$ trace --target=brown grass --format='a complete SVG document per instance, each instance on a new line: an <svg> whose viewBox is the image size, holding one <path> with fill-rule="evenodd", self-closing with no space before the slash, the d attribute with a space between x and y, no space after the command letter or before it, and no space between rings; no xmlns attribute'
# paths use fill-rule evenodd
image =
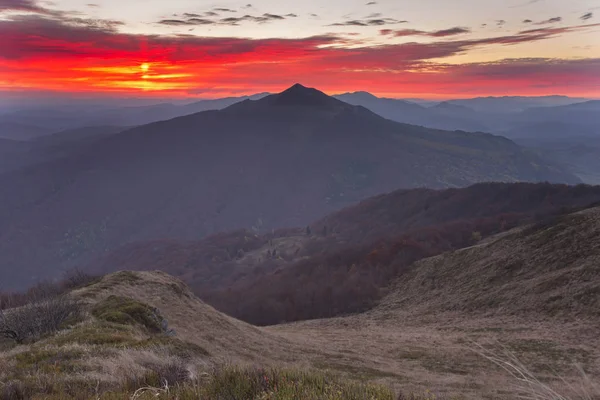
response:
<svg viewBox="0 0 600 400"><path fill-rule="evenodd" d="M42 393L70 393L76 389L91 393L112 387L137 398L199 398L205 394L211 399L229 387L246 388L256 397L268 399L308 398L343 399L334 393L368 393L373 382L403 393L401 399L472 399L597 400L600 374L600 343L596 311L600 241L600 208L575 214L550 227L512 231L464 250L420 261L395 283L389 295L375 309L359 315L258 328L229 317L198 300L181 281L160 272L116 273L72 293L92 308L113 299L127 299L147 306L169 321L177 336L168 338L147 328L141 320L103 320L88 314L86 321L32 345L9 348L0 353L0 382L13 388L21 383ZM260 367L260 371L300 370L319 369L317 376L293 372L293 382L318 382L294 391L267 390L257 384L253 370L237 367L239 372L211 375L214 367L229 364ZM185 381L180 388L169 383ZM390 399L384 389L382 397L366 397ZM97 382L100 390L89 383Z"/></svg>

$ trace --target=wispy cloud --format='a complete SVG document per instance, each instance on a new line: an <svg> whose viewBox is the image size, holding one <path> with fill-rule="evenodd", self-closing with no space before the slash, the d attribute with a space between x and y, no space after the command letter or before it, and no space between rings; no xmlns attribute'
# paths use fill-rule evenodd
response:
<svg viewBox="0 0 600 400"><path fill-rule="evenodd" d="M27 20L31 18L40 18L41 15L45 19L58 21L58 23L71 26L87 28L110 31L115 31L117 27L124 25L124 22L116 20L92 18L85 16L79 12L74 12L55 10L41 6L38 2L31 0L0 0L0 12L11 11L30 13L26 15L17 15L9 18L9 20ZM96 6L91 3L87 5L93 7Z"/></svg>
<svg viewBox="0 0 600 400"><path fill-rule="evenodd" d="M548 24L557 23L562 21L562 17L554 17L546 20L541 21L536 23L536 25L543 25Z"/></svg>
<svg viewBox="0 0 600 400"><path fill-rule="evenodd" d="M391 18L376 18L372 19L362 19L358 20L358 19L341 22L331 24L328 26L353 26L357 27L378 26L389 25L406 23L409 21L403 20L399 20Z"/></svg>
<svg viewBox="0 0 600 400"><path fill-rule="evenodd" d="M185 17L185 19L164 19L157 21L157 24L168 26L184 26L207 25L239 25L244 22L252 22L262 24L270 22L285 20L287 18L297 18L296 14L281 15L269 13L265 13L261 15L255 16L247 14L239 17L214 18L219 15L213 11L209 11L202 15L194 13L185 13L181 15Z"/></svg>
<svg viewBox="0 0 600 400"><path fill-rule="evenodd" d="M425 31L413 29L396 30L396 31L388 29L381 30L379 34L386 35L391 35L395 37L414 36L444 37L452 36L469 33L472 31L468 28L462 27L455 27L436 31Z"/></svg>

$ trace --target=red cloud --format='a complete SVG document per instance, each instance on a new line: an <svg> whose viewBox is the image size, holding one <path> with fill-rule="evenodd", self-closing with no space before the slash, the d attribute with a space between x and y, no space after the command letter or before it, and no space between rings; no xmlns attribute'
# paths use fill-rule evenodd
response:
<svg viewBox="0 0 600 400"><path fill-rule="evenodd" d="M598 60L511 60L490 64L444 65L430 61L458 54L480 46L507 45L544 40L573 30L584 29L597 25L529 30L513 35L490 38L465 40L450 40L428 43L405 43L366 47L359 47L350 39L334 35L326 35L294 39L258 39L179 36L138 35L119 33L116 29L118 22L83 19L46 17L39 14L16 17L11 20L0 20L0 60L1 86L5 89L20 89L24 88L78 91L165 91L182 95L208 89L224 94L282 89L285 85L298 81L332 92L344 91L358 88L384 94L499 94L509 92L519 94L544 94L552 92L581 94L599 85ZM456 29L428 33L432 38L461 33ZM149 69L140 68L141 63L148 64ZM555 87L547 87L548 82L555 82Z"/></svg>

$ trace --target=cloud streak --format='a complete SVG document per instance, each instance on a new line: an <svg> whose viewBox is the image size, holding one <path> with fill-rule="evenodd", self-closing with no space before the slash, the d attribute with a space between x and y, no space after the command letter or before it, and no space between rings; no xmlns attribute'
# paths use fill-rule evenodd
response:
<svg viewBox="0 0 600 400"><path fill-rule="evenodd" d="M157 24L167 26L177 27L180 26L224 25L237 26L244 22L250 22L262 24L284 20L288 18L297 18L296 14L281 15L270 13L265 13L261 15L255 16L247 14L239 17L214 18L220 15L212 10L203 14L191 13L183 13L182 15L185 19L164 19L157 21ZM217 8L215 9L220 11L227 10L230 12L236 12L228 9Z"/></svg>
<svg viewBox="0 0 600 400"><path fill-rule="evenodd" d="M441 37L446 37L469 33L472 31L468 28L462 27L454 27L452 28L435 31L426 31L411 29L397 30L397 31L386 29L380 31L380 34L385 35L390 35L395 37L416 36Z"/></svg>
<svg viewBox="0 0 600 400"><path fill-rule="evenodd" d="M3 40L0 56L0 89L7 90L28 88L54 90L140 92L162 91L181 95L206 88L218 88L222 94L280 89L293 82L300 81L332 92L347 91L349 82L356 82L363 89L381 93L451 93L490 94L507 92L530 94L535 93L543 94L542 85L559 82L552 90L573 93L582 93L600 85L600 78L597 73L600 63L598 59L571 60L543 59L503 60L494 63L444 64L443 59L488 46L510 46L547 40L567 33L595 28L600 24L587 24L563 27L542 27L501 36L474 38L459 36L471 32L468 28L456 27L435 31L409 30L382 30L382 34L398 38L411 36L428 37L428 43L393 43L367 46L358 38L348 35L329 34L293 39L254 39L230 37L201 37L189 35L146 35L119 32L120 22L85 18L29 10L27 15L16 15L0 20L0 36ZM205 13L185 13L176 18L162 20L164 25L181 26L212 24ZM258 16L272 21L289 16L266 13ZM142 63L151 66L146 72L139 68ZM241 18L246 16L234 16L216 19ZM33 5L20 2L19 7Z"/></svg>
<svg viewBox="0 0 600 400"><path fill-rule="evenodd" d="M541 25L557 23L562 21L562 17L554 17L543 21L537 22L536 25Z"/></svg>
<svg viewBox="0 0 600 400"><path fill-rule="evenodd" d="M352 26L357 27L380 26L387 25L400 24L409 22L405 20L398 20L391 18L373 18L371 19L358 19L341 22L331 24L328 26Z"/></svg>

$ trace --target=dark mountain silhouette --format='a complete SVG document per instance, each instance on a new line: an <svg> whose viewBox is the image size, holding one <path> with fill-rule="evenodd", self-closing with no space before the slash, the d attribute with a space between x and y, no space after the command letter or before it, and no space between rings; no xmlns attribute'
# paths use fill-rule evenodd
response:
<svg viewBox="0 0 600 400"><path fill-rule="evenodd" d="M247 100L219 111L208 111L142 126L97 140L88 148L67 157L0 175L0 266L12 270L4 285L27 285L30 280L54 275L58 269L79 264L128 242L155 238L198 239L212 233L238 228L252 228L259 231L288 226L301 226L331 212L373 195L400 188L423 187L439 188L464 186L481 181L547 181L577 183L578 179L504 138L487 134L442 131L388 121L362 107L351 106L315 90L296 85L287 91L255 101Z"/></svg>

